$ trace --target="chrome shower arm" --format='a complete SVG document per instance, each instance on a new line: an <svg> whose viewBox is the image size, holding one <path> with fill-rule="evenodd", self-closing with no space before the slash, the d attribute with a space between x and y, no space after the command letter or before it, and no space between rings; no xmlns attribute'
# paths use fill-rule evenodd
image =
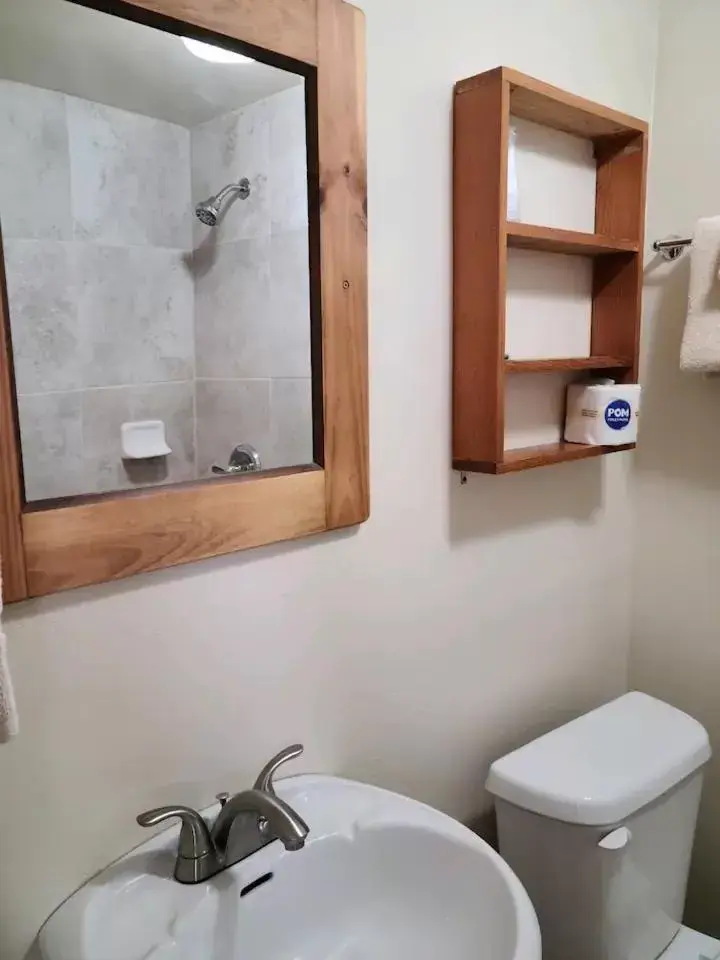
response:
<svg viewBox="0 0 720 960"><path fill-rule="evenodd" d="M236 183L229 184L224 187L212 198L215 204L220 205L229 194L236 192L240 193L242 199L247 199L250 192L250 184L248 178L244 178Z"/></svg>
<svg viewBox="0 0 720 960"><path fill-rule="evenodd" d="M248 178L243 178L236 183L229 184L222 188L217 194L198 204L195 208L195 214L199 220L207 226L215 227L220 217L224 199L230 194L235 193L243 200L248 198L250 194L250 183Z"/></svg>

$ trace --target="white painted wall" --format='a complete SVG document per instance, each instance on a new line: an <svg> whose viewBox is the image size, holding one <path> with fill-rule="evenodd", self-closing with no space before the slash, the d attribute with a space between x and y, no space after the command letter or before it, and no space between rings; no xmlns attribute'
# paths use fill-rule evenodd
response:
<svg viewBox="0 0 720 960"><path fill-rule="evenodd" d="M165 800L206 803L217 790L244 787L273 749L298 738L308 745L304 768L347 774L404 791L466 819L488 810L483 781L490 760L533 734L626 689L629 625L629 514L626 454L503 478L473 477L464 488L448 469L450 304L450 113L453 80L504 63L645 118L651 113L657 25L655 0L606 0L600 5L567 0L448 0L440 6L405 0L365 0L368 21L370 240L371 274L372 520L358 531L277 547L27 604L5 615L23 724L18 741L0 749L0 957L18 960L44 916L89 874L142 838L134 813Z"/></svg>
<svg viewBox="0 0 720 960"><path fill-rule="evenodd" d="M717 752L720 740L720 381L679 373L679 349L686 313L689 257L674 264L652 264L646 269L642 425L635 472L636 508L634 607L631 684L689 711L707 725ZM690 234L698 217L720 214L720 126L717 120L717 92L720 87L720 62L716 53L720 34L720 6L713 0L663 0L648 203L648 238ZM687 922L720 936L720 763L711 762L704 794L690 884Z"/></svg>

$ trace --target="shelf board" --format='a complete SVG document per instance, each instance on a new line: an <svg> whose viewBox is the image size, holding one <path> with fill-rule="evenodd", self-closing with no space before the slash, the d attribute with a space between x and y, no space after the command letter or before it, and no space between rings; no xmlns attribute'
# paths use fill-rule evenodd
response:
<svg viewBox="0 0 720 960"><path fill-rule="evenodd" d="M463 80L456 85L457 93L464 93L497 78L509 86L509 110L510 114L574 135L595 140L602 138L623 138L632 139L647 133L648 129L647 122L578 96L508 67L499 67L494 70Z"/></svg>
<svg viewBox="0 0 720 960"><path fill-rule="evenodd" d="M505 474L553 464L578 460L634 449L636 444L628 444L617 446L601 446L562 442L514 449L505 451L502 462L484 461L453 461L453 469L464 472L477 472L493 474Z"/></svg>
<svg viewBox="0 0 720 960"><path fill-rule="evenodd" d="M560 358L515 360L507 359L504 364L506 373L528 373L581 370L597 370L615 368L629 368L633 366L631 361L609 356L594 356L582 358Z"/></svg>
<svg viewBox="0 0 720 960"><path fill-rule="evenodd" d="M599 234L593 234L510 221L506 225L508 247L574 255L599 256L617 253L637 253L640 245L634 241L607 237Z"/></svg>

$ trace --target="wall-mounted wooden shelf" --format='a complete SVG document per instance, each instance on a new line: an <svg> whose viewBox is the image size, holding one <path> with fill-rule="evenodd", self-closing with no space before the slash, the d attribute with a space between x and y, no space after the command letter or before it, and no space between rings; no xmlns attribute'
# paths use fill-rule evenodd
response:
<svg viewBox="0 0 720 960"><path fill-rule="evenodd" d="M504 365L505 373L527 373L595 370L606 370L628 368L632 367L632 361L606 356L594 356L582 358L560 358L516 360L506 359Z"/></svg>
<svg viewBox="0 0 720 960"><path fill-rule="evenodd" d="M558 463L597 457L606 454L634 449L635 444L608 447L562 442L519 448L505 451L502 461L470 462L453 460L453 468L461 471L480 472L494 474L506 474Z"/></svg>
<svg viewBox="0 0 720 960"><path fill-rule="evenodd" d="M628 449L633 445L608 448L558 442L538 447L505 449L506 382L509 374L574 371L613 370L615 379L628 383L637 380L648 127L645 122L584 99L504 67L456 83L454 103L454 275L453 465L456 469L501 474ZM587 257L593 262L590 356L524 361L505 358L506 284L508 250L512 248ZM509 130L511 114L592 141L597 166L594 231L586 233L507 220Z"/></svg>
<svg viewBox="0 0 720 960"><path fill-rule="evenodd" d="M502 82L504 87L503 96L507 101L507 113L561 131L589 139L596 142L608 139L634 139L637 134L647 134L648 126L645 122L600 104L583 98L510 68L502 66L458 82L455 87L456 94L470 92L489 83Z"/></svg>
<svg viewBox="0 0 720 960"><path fill-rule="evenodd" d="M527 224L519 222L508 221L506 225L507 247L577 255L599 256L616 253L636 253L638 249L638 241L614 239L600 235Z"/></svg>

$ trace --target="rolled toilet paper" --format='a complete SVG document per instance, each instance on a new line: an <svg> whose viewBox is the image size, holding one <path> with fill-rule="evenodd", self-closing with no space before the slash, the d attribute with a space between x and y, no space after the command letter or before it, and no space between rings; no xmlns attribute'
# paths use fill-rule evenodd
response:
<svg viewBox="0 0 720 960"><path fill-rule="evenodd" d="M641 388L639 384L616 384L612 382L573 384L568 387L565 441L585 444L611 446L635 443L637 438Z"/></svg>

